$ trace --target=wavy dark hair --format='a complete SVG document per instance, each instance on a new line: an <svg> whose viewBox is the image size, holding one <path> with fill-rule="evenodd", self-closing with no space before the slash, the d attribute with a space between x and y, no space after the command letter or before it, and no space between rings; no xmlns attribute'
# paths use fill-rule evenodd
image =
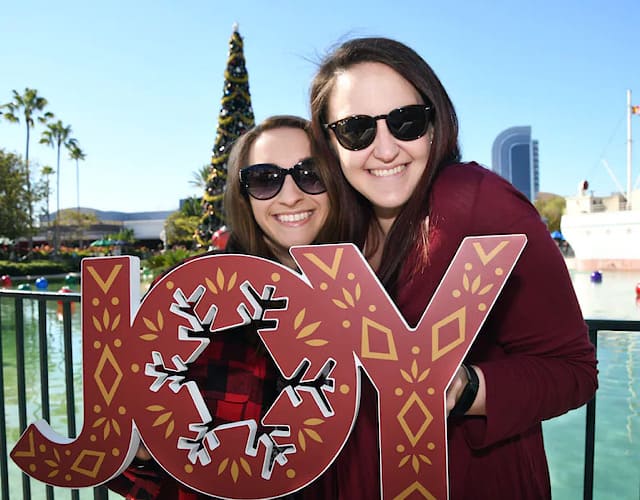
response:
<svg viewBox="0 0 640 500"><path fill-rule="evenodd" d="M433 70L420 55L406 45L388 38L370 37L349 40L336 48L323 59L312 82L310 92L312 123L311 127L320 154L327 159L327 166L331 172L328 190L336 192L336 207L332 214L339 241L352 241L362 249L366 248L368 257L383 243L381 266L377 271L379 277L391 295L395 296L399 274L411 251L418 246L425 257L416 264L420 269L426 262L428 227L424 222L429 213L429 197L434 180L441 169L446 165L461 160L458 142L458 122L454 107L445 89ZM370 230L377 224L371 203L351 187L343 176L339 161L324 125L328 122L329 103L337 75L360 63L381 63L391 68L408 81L419 93L426 102L432 102L434 112L432 120L433 140L426 168L415 190L393 223L384 242L379 239L379 232Z"/></svg>
<svg viewBox="0 0 640 500"><path fill-rule="evenodd" d="M319 174L325 183L328 176L326 164L318 154L310 129L310 122L303 118L291 115L275 115L267 118L241 136L234 142L229 157L227 167L227 181L223 200L226 216L226 222L231 234L226 250L230 252L244 253L277 260L265 239L264 233L256 221L247 195L242 191L239 179L239 171L248 165L251 148L260 135L266 131L281 128L291 128L303 130L311 142L311 152L316 161ZM328 217L315 242L329 242L335 231L332 225L332 217ZM329 192L330 209L334 206L335 192Z"/></svg>

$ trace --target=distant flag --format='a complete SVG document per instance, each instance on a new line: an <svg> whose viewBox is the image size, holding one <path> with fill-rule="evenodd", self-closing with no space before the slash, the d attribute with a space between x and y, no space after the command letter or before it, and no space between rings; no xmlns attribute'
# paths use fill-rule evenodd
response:
<svg viewBox="0 0 640 500"><path fill-rule="evenodd" d="M631 113L634 114L639 114L640 116L640 105L634 105L636 106L631 106Z"/></svg>

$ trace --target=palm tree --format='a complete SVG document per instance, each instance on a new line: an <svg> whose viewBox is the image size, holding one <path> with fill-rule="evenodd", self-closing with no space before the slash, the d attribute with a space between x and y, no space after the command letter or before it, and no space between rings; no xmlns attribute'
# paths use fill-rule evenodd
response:
<svg viewBox="0 0 640 500"><path fill-rule="evenodd" d="M208 179L211 172L211 164L205 164L196 171L192 171L192 178L188 183L201 190L203 190L206 188Z"/></svg>
<svg viewBox="0 0 640 500"><path fill-rule="evenodd" d="M0 106L0 110L4 110L2 116L7 120L14 123L20 123L20 115L24 116L24 121L26 125L26 142L25 155L26 183L28 198L29 232L28 239L28 249L31 250L32 246L33 220L33 197L30 176L29 158L30 130L34 127L36 118L41 123L45 123L54 117L53 113L44 110L48 103L46 99L37 95L37 89L25 88L24 94L20 94L15 90L13 90L13 101Z"/></svg>
<svg viewBox="0 0 640 500"><path fill-rule="evenodd" d="M44 194L46 202L46 206L47 226L49 229L50 225L50 211L49 207L50 187L50 182L49 177L56 171L50 166L44 166L41 170L41 175L44 179Z"/></svg>
<svg viewBox="0 0 640 500"><path fill-rule="evenodd" d="M69 140L69 159L75 160L76 166L76 187L77 209L77 213L79 218L80 210L80 202L79 198L80 194L79 181L79 160L85 160L86 154L80 149L79 144L77 140L73 138Z"/></svg>
<svg viewBox="0 0 640 500"><path fill-rule="evenodd" d="M66 126L59 120L56 122L47 124L47 129L43 131L40 143L47 144L53 148L56 148L57 155L56 182L56 214L54 230L54 252L57 253L59 248L59 228L58 221L60 209L60 198L59 194L60 188L60 154L62 146L70 150L71 141L78 142L74 139L70 138L71 130L71 126Z"/></svg>

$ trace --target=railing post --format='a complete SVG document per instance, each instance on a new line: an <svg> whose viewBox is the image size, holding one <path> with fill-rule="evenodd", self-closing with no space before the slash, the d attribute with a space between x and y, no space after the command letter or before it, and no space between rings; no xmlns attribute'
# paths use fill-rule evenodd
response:
<svg viewBox="0 0 640 500"><path fill-rule="evenodd" d="M1 498L9 498L8 460L6 432L5 402L4 391L4 378L3 369L4 363L2 346L2 342L0 338L0 488ZM0 313L0 334L2 331L2 316Z"/></svg>
<svg viewBox="0 0 640 500"><path fill-rule="evenodd" d="M586 410L585 443L584 474L583 489L583 496L584 500L593 500L594 475L595 439L596 398L595 393L592 399L587 405ZM589 337L594 347L597 354L597 338L598 330L596 326L589 324Z"/></svg>
<svg viewBox="0 0 640 500"><path fill-rule="evenodd" d="M47 333L47 302L45 298L37 298L38 308L38 326L40 378L42 413L42 418L50 423L49 377L48 374L48 356ZM46 500L54 500L54 494L53 487L46 485Z"/></svg>
<svg viewBox="0 0 640 500"><path fill-rule="evenodd" d="M68 436L72 438L77 436L75 412L75 394L74 383L73 360L72 326L71 319L72 313L71 302L65 300L62 305L63 313L63 327L64 345L65 367L67 416ZM71 496L72 500L79 500L79 491L76 489L71 489Z"/></svg>
<svg viewBox="0 0 640 500"><path fill-rule="evenodd" d="M20 432L22 432L27 428L26 401L26 386L25 363L24 326L24 302L22 297L16 297L15 302L15 328L16 350L17 385L18 393L18 411ZM30 477L22 472L22 487L24 499L31 499Z"/></svg>

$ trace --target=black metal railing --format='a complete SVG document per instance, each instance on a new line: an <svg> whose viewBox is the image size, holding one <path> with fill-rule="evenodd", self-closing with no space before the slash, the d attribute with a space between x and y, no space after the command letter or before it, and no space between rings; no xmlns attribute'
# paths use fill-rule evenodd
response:
<svg viewBox="0 0 640 500"><path fill-rule="evenodd" d="M0 299L12 299L15 322L15 335L19 426L22 431L27 427L27 413L24 344L24 301L37 301L38 333L42 415L45 420L50 420L46 311L48 301L55 301L61 305L64 342L64 366L66 391L67 428L69 437L76 437L76 425L74 379L72 344L72 304L80 302L80 293L62 293L0 290ZM593 500L595 445L596 406L596 396L587 404L586 411L583 497L586 500ZM12 498L9 493L8 452L6 437L5 383L3 377L3 370L0 368L0 486L1 498ZM600 331L640 332L640 321L608 320L587 320L590 338L597 350L597 338ZM31 500L31 486L29 477L23 473L22 478L23 500ZM94 500L105 500L109 497L105 487L94 488ZM54 499L54 488L46 486L46 500ZM0 367L4 367L4 359L0 341ZM71 498L75 500L79 498L78 490L71 490ZM0 308L0 333L4 320Z"/></svg>
<svg viewBox="0 0 640 500"><path fill-rule="evenodd" d="M584 500L593 500L594 476L595 443L596 407L596 396L587 404L586 412L585 439L585 457L584 470L583 493ZM592 319L586 321L588 325L590 339L597 351L598 346L597 344L598 332L603 331L630 332L640 332L640 321Z"/></svg>
<svg viewBox="0 0 640 500"><path fill-rule="evenodd" d="M49 384L47 334L47 304L55 301L62 320L67 433L69 437L76 437L76 411L74 381L73 351L72 310L73 305L80 302L80 293L63 293L4 290L0 291L0 305L7 302L13 302L13 307L9 305L15 325L16 377L16 386L18 406L18 423L21 431L27 428L27 391L25 353L25 302L35 302L37 306L37 327L39 368L42 418L50 423L50 410L51 406ZM0 369L0 496L4 499L16 498L16 491L10 495L9 483L6 409L4 369ZM22 473L22 500L31 500L32 496L30 477ZM107 500L108 493L105 487L94 488L94 500ZM46 500L55 499L55 488L46 485L45 490ZM79 490L67 490L64 492L74 500L79 500ZM0 368L4 368L5 364L2 342L0 342ZM3 323L8 321L0 307L0 332L3 332Z"/></svg>

